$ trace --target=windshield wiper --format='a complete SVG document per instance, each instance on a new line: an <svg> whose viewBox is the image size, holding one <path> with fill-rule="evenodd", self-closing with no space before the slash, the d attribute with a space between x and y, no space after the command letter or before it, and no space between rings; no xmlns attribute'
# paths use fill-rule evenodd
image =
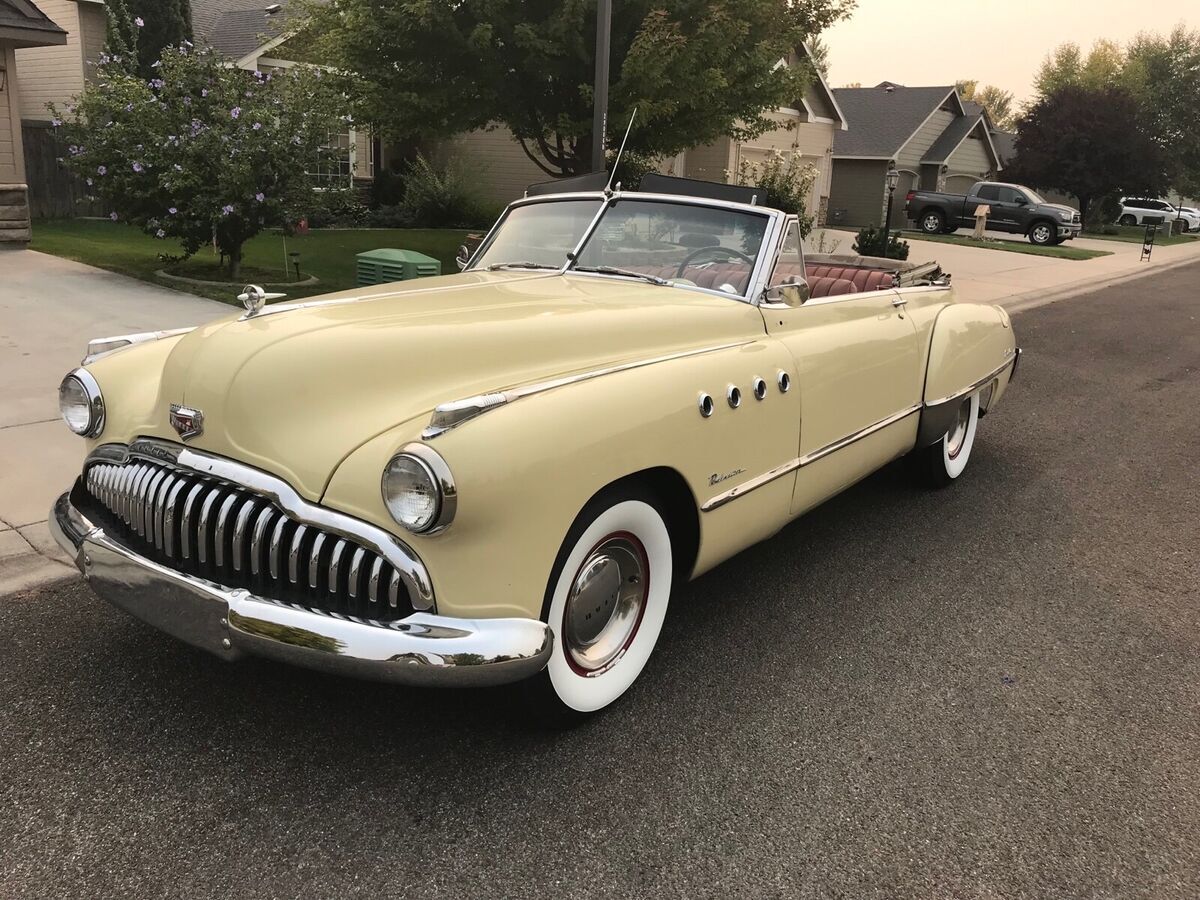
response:
<svg viewBox="0 0 1200 900"><path fill-rule="evenodd" d="M509 269L534 269L557 270L561 266L532 262L506 262L491 264L486 267L486 271L493 271Z"/></svg>
<svg viewBox="0 0 1200 900"><path fill-rule="evenodd" d="M599 274L623 276L641 279L653 284L664 286L668 286L672 283L667 279L641 272L605 265L599 266L575 266L571 271L590 272Z"/></svg>

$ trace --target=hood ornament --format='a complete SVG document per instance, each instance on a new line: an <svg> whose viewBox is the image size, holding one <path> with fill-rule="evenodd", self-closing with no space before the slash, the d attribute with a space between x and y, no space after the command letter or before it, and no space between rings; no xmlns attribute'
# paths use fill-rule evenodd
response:
<svg viewBox="0 0 1200 900"><path fill-rule="evenodd" d="M201 410L187 407L177 404L170 405L169 421L174 430L178 433L181 439L185 441L203 434L204 422L204 416Z"/></svg>
<svg viewBox="0 0 1200 900"><path fill-rule="evenodd" d="M238 299L244 306L247 311L243 318L250 318L260 313L266 302L287 297L285 293L267 293L261 286L249 284L243 288L243 292L238 295Z"/></svg>

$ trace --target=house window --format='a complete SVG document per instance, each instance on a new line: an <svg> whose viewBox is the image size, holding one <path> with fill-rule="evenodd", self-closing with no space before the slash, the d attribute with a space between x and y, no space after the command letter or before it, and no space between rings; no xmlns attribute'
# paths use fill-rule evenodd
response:
<svg viewBox="0 0 1200 900"><path fill-rule="evenodd" d="M329 134L329 140L323 147L330 152L322 155L314 170L308 172L313 178L315 186L319 189L331 189L351 187L354 170L356 140L353 132Z"/></svg>

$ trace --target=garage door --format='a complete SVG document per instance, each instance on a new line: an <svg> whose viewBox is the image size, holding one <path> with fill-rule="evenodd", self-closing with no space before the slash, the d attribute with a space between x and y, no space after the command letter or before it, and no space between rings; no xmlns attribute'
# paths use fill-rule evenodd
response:
<svg viewBox="0 0 1200 900"><path fill-rule="evenodd" d="M967 194L971 187L981 180L978 176L970 175L951 175L946 178L945 193Z"/></svg>

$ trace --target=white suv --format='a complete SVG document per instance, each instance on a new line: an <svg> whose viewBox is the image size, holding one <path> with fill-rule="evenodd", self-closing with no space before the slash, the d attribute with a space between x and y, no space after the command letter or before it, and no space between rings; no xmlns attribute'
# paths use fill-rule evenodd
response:
<svg viewBox="0 0 1200 900"><path fill-rule="evenodd" d="M1178 217L1182 222L1184 232L1200 230L1200 216L1188 208L1178 209L1165 201L1156 199L1136 198L1121 198L1122 208L1118 224L1130 226L1144 224L1145 217L1162 217L1164 225Z"/></svg>

